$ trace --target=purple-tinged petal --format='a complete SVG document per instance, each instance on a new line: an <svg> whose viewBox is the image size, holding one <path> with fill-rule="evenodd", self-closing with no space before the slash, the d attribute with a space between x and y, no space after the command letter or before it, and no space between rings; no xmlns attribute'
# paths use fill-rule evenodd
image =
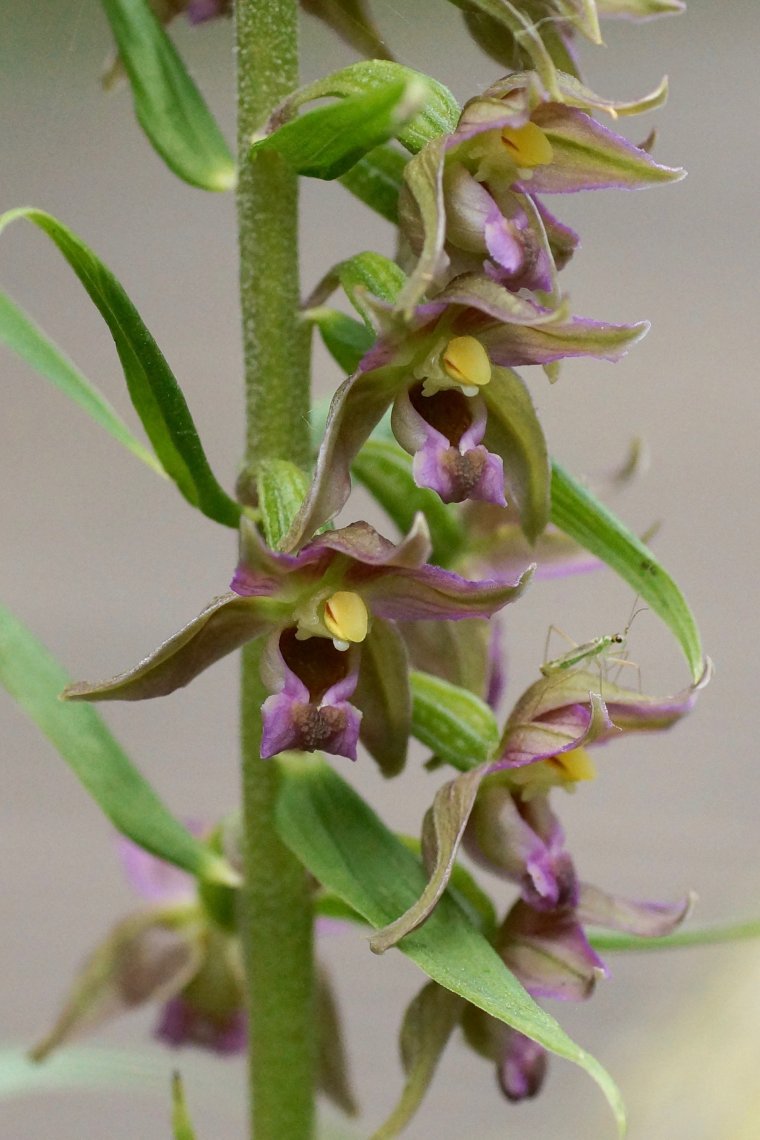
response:
<svg viewBox="0 0 760 1140"><path fill-rule="evenodd" d="M699 686L694 686L675 695L659 698L624 689L607 680L602 673L578 668L569 668L551 673L533 684L519 699L508 719L501 742L499 766L514 768L563 753L585 744L610 740L624 732L661 730L670 727L690 711L696 700Z"/></svg>
<svg viewBox="0 0 760 1140"><path fill-rule="evenodd" d="M195 25L232 14L232 0L190 0L186 5L185 11L188 21Z"/></svg>
<svg viewBox="0 0 760 1140"><path fill-rule="evenodd" d="M68 686L62 695L66 699L97 701L102 700L139 700L166 695L187 684L208 667L224 656L264 633L282 616L282 604L263 597L243 599L232 591L217 598L196 618L131 670L103 682L81 682Z"/></svg>
<svg viewBox="0 0 760 1140"><path fill-rule="evenodd" d="M507 604L517 599L528 585L531 577L530 569L513 583L496 580L470 581L453 572L428 565L416 570L403 569L372 581L365 592L376 615L394 620L424 620L429 619L460 620L476 617L491 616Z"/></svg>
<svg viewBox="0 0 760 1140"><path fill-rule="evenodd" d="M165 1004L161 1011L159 1020L154 1030L154 1036L169 1046L177 1048L189 1045L199 1046L221 1055L234 1055L245 1051L247 1044L247 1021L243 1009L235 1009L220 1016L197 1008L183 995L177 995Z"/></svg>
<svg viewBox="0 0 760 1140"><path fill-rule="evenodd" d="M507 577L518 574L532 562L536 563L535 580L550 579L588 572L602 566L600 562L554 526L548 526L531 546L520 527L518 512L512 504L505 510L481 503L464 506L463 519L466 530L470 538L469 548L461 557L459 569L473 576L500 576Z"/></svg>
<svg viewBox="0 0 760 1140"><path fill-rule="evenodd" d="M355 760L361 715L348 701L356 688L358 677L358 651L355 647L344 652L337 650L330 639L317 637L298 639L294 627L270 636L262 658L262 678L266 686L276 691L263 703L261 756L266 759L284 750L323 751Z"/></svg>
<svg viewBox="0 0 760 1140"><path fill-rule="evenodd" d="M578 885L572 862L564 847L564 835L558 821L549 808L546 796L537 797L527 803L520 802L502 782L489 781L482 786L468 825L465 841L468 853L481 865L493 872L505 876L520 886L523 899L534 909L545 910L575 905L578 894Z"/></svg>
<svg viewBox="0 0 760 1140"><path fill-rule="evenodd" d="M325 532L307 545L298 557L299 560L318 550L328 550L348 556L356 564L353 568L360 576L365 575L361 567L384 569L405 568L413 569L422 566L430 556L431 543L428 525L423 513L418 511L407 535L396 545L383 537L367 522L356 522L339 529ZM352 581L352 569L345 576L347 584Z"/></svg>
<svg viewBox="0 0 760 1140"><path fill-rule="evenodd" d="M527 1099L534 1098L540 1091L545 1080L548 1064L548 1056L546 1050L541 1045L510 1027L505 1027L503 1038L502 1055L497 1067L497 1077L504 1096L512 1103L519 1103Z"/></svg>
<svg viewBox="0 0 760 1140"><path fill-rule="evenodd" d="M493 770L518 769L544 760L551 761L594 741L608 738L610 734L617 731L610 720L603 699L596 693L588 691L584 703L566 704L523 720L523 704L519 701L507 722ZM550 771L545 774L550 784L564 782L560 763L554 780ZM540 778L537 772L535 778Z"/></svg>
<svg viewBox="0 0 760 1140"><path fill-rule="evenodd" d="M564 268L580 244L580 238L576 231L557 219L540 200L533 198L532 200L543 225L556 268L558 271Z"/></svg>
<svg viewBox="0 0 760 1140"><path fill-rule="evenodd" d="M117 924L106 939L90 956L79 973L58 1018L51 1031L30 1053L34 1060L41 1061L61 1044L76 1039L125 1012L154 1000L164 1001L178 993L195 975L203 956L198 927L190 907L149 908L135 914Z"/></svg>
<svg viewBox="0 0 760 1140"><path fill-rule="evenodd" d="M529 187L532 193L562 193L605 188L635 189L680 180L685 171L657 164L649 154L603 126L584 111L554 103L542 105L531 118L545 133L552 147L553 162L533 169Z"/></svg>
<svg viewBox="0 0 760 1140"><path fill-rule="evenodd" d="M644 937L660 937L671 933L685 920L693 906L694 896L690 895L674 903L665 903L622 899L606 893L595 887L585 883L581 885L577 914L578 918L584 925L589 924Z"/></svg>
<svg viewBox="0 0 760 1140"><path fill-rule="evenodd" d="M499 933L497 949L505 963L517 976L532 996L553 998L568 1001L581 1001L589 997L598 978L607 974L604 964L590 945L572 909L537 912L520 899L510 911Z"/></svg>
<svg viewBox="0 0 760 1140"><path fill-rule="evenodd" d="M506 652L504 646L503 628L498 621L491 622L488 646L488 676L487 687L484 698L490 708L497 711L507 687Z"/></svg>
<svg viewBox="0 0 760 1140"><path fill-rule="evenodd" d="M649 331L650 324L646 321L629 324L614 324L573 316L568 319L556 319L552 322L539 325L516 324L491 326L477 335L494 364L509 367L520 365L546 364L567 358L586 356L616 362Z"/></svg>
<svg viewBox="0 0 760 1140"><path fill-rule="evenodd" d="M152 854L122 836L118 836L116 840L118 853L126 879L134 891L147 901L168 903L193 900L195 893L195 881L192 876ZM187 825L192 834L200 837L203 833L203 827L196 823Z"/></svg>

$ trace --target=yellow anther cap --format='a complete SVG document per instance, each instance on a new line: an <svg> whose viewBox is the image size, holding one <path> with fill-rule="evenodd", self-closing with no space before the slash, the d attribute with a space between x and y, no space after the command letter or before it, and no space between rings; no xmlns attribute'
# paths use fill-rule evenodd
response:
<svg viewBox="0 0 760 1140"><path fill-rule="evenodd" d="M577 748L551 758L553 764L561 769L563 779L571 782L588 781L596 778L596 770L592 760L585 748Z"/></svg>
<svg viewBox="0 0 760 1140"><path fill-rule="evenodd" d="M471 336L461 336L450 339L441 357L441 362L447 374L458 383L464 386L481 387L487 384L491 378L491 364L485 349L477 339Z"/></svg>
<svg viewBox="0 0 760 1140"><path fill-rule="evenodd" d="M528 122L522 126L514 128L507 127L502 130L501 135L503 141L517 166L523 168L531 168L548 164L552 161L553 153L552 147L545 133L535 123Z"/></svg>
<svg viewBox="0 0 760 1140"><path fill-rule="evenodd" d="M366 637L368 629L368 611L362 599L358 594L348 591L338 591L327 599L324 609L324 623L332 636L339 641L353 643L362 642Z"/></svg>

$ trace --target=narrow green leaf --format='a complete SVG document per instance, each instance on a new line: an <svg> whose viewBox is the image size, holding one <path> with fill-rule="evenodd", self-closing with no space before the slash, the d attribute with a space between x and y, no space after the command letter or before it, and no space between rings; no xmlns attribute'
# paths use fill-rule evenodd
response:
<svg viewBox="0 0 760 1140"><path fill-rule="evenodd" d="M400 143L411 153L417 153L430 139L455 131L461 109L452 93L442 84L432 77L391 61L374 59L353 64L303 87L287 100L279 114L289 115L308 102L328 97L349 98L384 89L395 83L423 83L426 89L426 98L419 110L397 134Z"/></svg>
<svg viewBox="0 0 760 1140"><path fill-rule="evenodd" d="M237 880L226 862L212 852L174 818L150 785L124 753L96 711L89 704L63 703L58 697L69 680L65 672L25 626L6 609L0 605L0 682L51 742L104 813L121 833L154 855L199 877L232 883Z"/></svg>
<svg viewBox="0 0 760 1140"><path fill-rule="evenodd" d="M361 913L374 928L383 927L409 908L424 890L426 877L422 866L355 792L323 761L293 753L281 756L282 785L277 811L277 825L281 838L321 883ZM567 1036L557 1022L537 1005L507 968L483 935L473 926L452 897L446 893L426 923L403 939L399 946L428 976L450 991L542 1044L545 1048L580 1065L596 1080L612 1107L621 1135L625 1128L625 1114L618 1089L601 1065Z"/></svg>
<svg viewBox="0 0 760 1140"><path fill-rule="evenodd" d="M678 586L657 560L651 550L632 533L619 519L561 467L552 463L551 519L559 528L608 565L631 586L672 631L680 645L696 683L704 676L707 668L696 623L689 607Z"/></svg>
<svg viewBox="0 0 760 1140"><path fill-rule="evenodd" d="M225 191L234 187L236 180L235 163L222 133L174 46L153 12L149 0L101 0L131 86L137 118L154 148L174 173L193 186L212 191Z"/></svg>
<svg viewBox="0 0 760 1140"><path fill-rule="evenodd" d="M172 1124L174 1140L196 1140L196 1134L191 1122L186 1102L183 1083L179 1072L174 1072L172 1079Z"/></svg>
<svg viewBox="0 0 760 1140"><path fill-rule="evenodd" d="M412 733L439 757L464 773L487 760L498 743L499 731L495 717L488 705L473 693L432 675L420 672L411 672L410 679L412 698Z"/></svg>
<svg viewBox="0 0 760 1140"><path fill-rule="evenodd" d="M253 143L250 153L252 157L267 151L276 151L299 174L325 180L334 179L344 174L368 153L397 135L424 105L429 93L424 79L415 76L411 79L398 79L388 84L311 111L284 124L265 137Z"/></svg>
<svg viewBox="0 0 760 1140"><path fill-rule="evenodd" d="M370 438L352 464L352 473L378 502L403 534L410 530L415 516L420 511L424 513L429 527L432 544L432 562L447 565L464 544L465 536L456 511L444 504L438 495L429 489L418 487L412 477L412 459L394 443Z"/></svg>
<svg viewBox="0 0 760 1140"><path fill-rule="evenodd" d="M299 467L287 460L277 459L269 459L260 462L257 473L257 487L261 520L267 545L273 549L277 549L282 539L288 531L305 498L308 487L308 477Z"/></svg>
<svg viewBox="0 0 760 1140"><path fill-rule="evenodd" d="M366 325L339 311L325 305L303 311L304 318L317 326L325 346L338 364L347 374L355 372L362 358L374 342L375 338ZM325 406L322 426L322 430L318 433L319 441L324 433L324 426L327 416L327 406ZM317 415L315 421L321 418Z"/></svg>
<svg viewBox="0 0 760 1140"><path fill-rule="evenodd" d="M340 177L341 184L364 203L394 225L399 223L398 202L407 160L401 152L387 145L376 148L364 156Z"/></svg>
<svg viewBox="0 0 760 1140"><path fill-rule="evenodd" d="M644 938L618 931L594 931L589 934L590 941L595 948L605 951L648 951L685 948L699 946L723 944L760 938L760 919L751 919L678 930L665 936Z"/></svg>
<svg viewBox="0 0 760 1140"><path fill-rule="evenodd" d="M29 317L4 294L0 293L0 342L5 344L30 366L86 411L93 420L108 431L116 440L160 475L167 476L156 457L129 430L107 400Z"/></svg>
<svg viewBox="0 0 760 1140"><path fill-rule="evenodd" d="M33 223L50 237L79 279L109 328L120 359L131 399L163 468L189 502L213 520L237 528L241 508L220 486L212 472L181 389L152 336L118 280L77 235L48 213L32 208L19 208L0 215L0 232L14 220L25 219Z"/></svg>

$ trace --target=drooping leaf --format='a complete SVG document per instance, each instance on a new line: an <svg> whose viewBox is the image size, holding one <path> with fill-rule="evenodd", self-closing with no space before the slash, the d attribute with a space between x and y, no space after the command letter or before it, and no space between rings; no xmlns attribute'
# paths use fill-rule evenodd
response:
<svg viewBox="0 0 760 1140"><path fill-rule="evenodd" d="M253 159L261 152L274 151L281 155L292 169L299 174L325 180L332 180L344 174L366 155L390 139L397 137L425 104L428 96L428 89L424 79L416 77L397 79L387 84L308 112L283 124L265 137L254 141L250 153Z"/></svg>
<svg viewBox="0 0 760 1140"><path fill-rule="evenodd" d="M64 671L24 625L4 607L0 607L0 682L51 742L104 813L123 835L160 858L197 876L232 883L237 879L224 860L214 854L173 817L147 781L127 757L95 710L90 706L61 703L58 696L69 680Z"/></svg>
<svg viewBox="0 0 760 1140"><path fill-rule="evenodd" d="M464 1006L462 999L434 983L428 983L415 997L406 1010L400 1036L400 1048L406 1081L399 1102L381 1127L372 1135L371 1140L391 1140L401 1132L415 1115L434 1076L438 1063L448 1041L461 1016Z"/></svg>
<svg viewBox="0 0 760 1140"><path fill-rule="evenodd" d="M317 1088L324 1095L345 1114L352 1117L358 1115L358 1106L350 1077L348 1056L345 1046L342 1024L332 981L324 969L319 969L317 973L315 998L318 1050Z"/></svg>
<svg viewBox="0 0 760 1140"><path fill-rule="evenodd" d="M499 740L499 729L493 713L486 703L473 693L432 675L413 671L410 678L412 697L412 733L439 757L463 772L476 767L490 757Z"/></svg>
<svg viewBox="0 0 760 1140"><path fill-rule="evenodd" d="M166 476L165 471L153 453L144 446L129 430L107 400L30 318L4 294L0 294L0 340L28 364L87 412L94 421L104 428L118 441L157 473Z"/></svg>
<svg viewBox="0 0 760 1140"><path fill-rule="evenodd" d="M617 517L559 465L552 463L551 520L563 531L612 568L671 629L683 651L695 682L706 676L708 666L703 654L699 632L693 615L679 588L648 547L635 536Z"/></svg>
<svg viewBox="0 0 760 1140"><path fill-rule="evenodd" d="M150 0L101 0L131 86L137 118L154 148L174 173L193 186L212 191L225 191L234 187L236 180L235 162L219 127L170 39L151 9Z"/></svg>
<svg viewBox="0 0 760 1140"><path fill-rule="evenodd" d="M456 512L442 502L439 496L429 489L417 487L412 477L412 459L394 443L384 440L370 439L363 447L351 466L352 474L375 498L403 534L408 532L417 513L422 512L427 520L432 544L431 561L446 566L463 545L465 536Z"/></svg>
<svg viewBox="0 0 760 1140"><path fill-rule="evenodd" d="M273 116L273 121L282 121L289 118L300 108L311 101L332 97L348 99L385 89L397 83L423 83L426 89L426 98L416 114L397 132L398 141L412 153L416 153L430 140L455 129L459 117L460 107L451 92L434 78L394 62L382 60L372 60L356 63L306 85L289 97Z"/></svg>
<svg viewBox="0 0 760 1140"><path fill-rule="evenodd" d="M398 201L407 160L402 153L387 144L376 148L364 156L339 178L341 184L363 202L395 226L398 222Z"/></svg>
<svg viewBox="0 0 760 1140"><path fill-rule="evenodd" d="M33 208L19 208L0 215L0 232L13 221L26 218L50 237L76 274L109 328L120 359L131 399L163 468L189 502L213 520L237 528L241 509L220 486L211 470L181 389L156 343L118 280L78 236L49 214Z"/></svg>
<svg viewBox="0 0 760 1140"><path fill-rule="evenodd" d="M293 753L281 756L282 786L276 814L279 835L318 880L364 916L375 929L384 926L411 906L424 889L426 878L423 868L348 784L323 761ZM580 1065L595 1079L609 1101L622 1134L625 1126L625 1114L618 1089L600 1064L566 1035L557 1022L535 1003L450 895L444 895L427 922L400 942L399 947L437 983L542 1044L551 1051Z"/></svg>

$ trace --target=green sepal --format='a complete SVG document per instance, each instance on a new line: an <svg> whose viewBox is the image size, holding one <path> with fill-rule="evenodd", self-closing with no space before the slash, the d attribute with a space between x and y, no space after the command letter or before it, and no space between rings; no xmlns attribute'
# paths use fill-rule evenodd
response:
<svg viewBox="0 0 760 1140"><path fill-rule="evenodd" d="M278 549L281 540L288 531L305 498L308 487L308 478L301 468L287 460L281 459L265 459L258 465L257 474L258 509L266 543L272 549Z"/></svg>
<svg viewBox="0 0 760 1140"><path fill-rule="evenodd" d="M23 624L6 609L0 605L0 682L42 732L47 736L87 791L121 834L158 857L200 878L235 886L240 880L227 862L192 835L168 810L151 786L125 754L92 706L65 704L58 698L69 679L63 669Z"/></svg>
<svg viewBox="0 0 760 1140"><path fill-rule="evenodd" d="M732 943L760 938L760 918L721 923L702 927L685 928L660 937L641 937L621 931L607 930L590 930L589 940L595 949L606 951L650 951Z"/></svg>
<svg viewBox="0 0 760 1140"><path fill-rule="evenodd" d="M0 293L0 340L29 365L77 404L115 439L155 472L166 477L166 473L154 454L133 435L104 396L76 367L27 315L4 294Z"/></svg>
<svg viewBox="0 0 760 1140"><path fill-rule="evenodd" d="M507 499L519 514L520 526L528 540L534 542L545 528L549 519L551 474L549 458L544 434L527 387L519 376L510 369L493 366L491 373L491 380L482 390L482 396L488 408L488 418L483 442L487 449L503 458Z"/></svg>
<svg viewBox="0 0 760 1140"><path fill-rule="evenodd" d="M433 751L436 756L464 773L488 760L499 741L499 729L493 713L487 704L472 692L430 674L414 671L409 675L412 698L412 734Z"/></svg>
<svg viewBox="0 0 760 1140"><path fill-rule="evenodd" d="M410 530L416 514L422 512L427 520L432 544L431 561L440 565L449 565L465 544L465 534L456 510L444 503L436 493L429 489L418 487L412 477L412 459L393 442L371 438L365 444L351 466L352 475L366 488L404 535Z"/></svg>
<svg viewBox="0 0 760 1140"><path fill-rule="evenodd" d="M234 188L236 181L236 164L219 127L170 39L153 12L149 0L101 0L131 86L136 115L151 144L172 171L188 184L211 191L224 191Z"/></svg>
<svg viewBox="0 0 760 1140"><path fill-rule="evenodd" d="M186 1102L182 1079L179 1073L175 1071L172 1076L171 1090L172 1094L172 1126L174 1140L196 1140L196 1134L191 1122Z"/></svg>
<svg viewBox="0 0 760 1140"><path fill-rule="evenodd" d="M304 319L316 325L319 331L325 346L336 362L346 373L350 374L356 371L362 358L374 343L375 337L365 323L359 322L338 310L325 306L319 306L303 311ZM327 404L321 417L324 426L327 416ZM323 429L319 434L319 440L324 433Z"/></svg>
<svg viewBox="0 0 760 1140"><path fill-rule="evenodd" d="M449 0L457 7L466 12L474 9L493 19L509 31L532 62L537 77L552 100L561 101L556 68L549 52L541 37L540 28L527 16L508 0Z"/></svg>
<svg viewBox="0 0 760 1140"><path fill-rule="evenodd" d="M322 760L289 752L276 759L282 777L275 821L281 838L320 883L362 914L373 927L380 928L408 909L425 889L426 876L422 866L347 783ZM612 1108L621 1136L625 1130L625 1112L618 1088L600 1064L567 1036L558 1023L536 1004L450 894L446 892L425 924L405 937L398 947L438 984L540 1043L547 1049L583 1067L599 1085Z"/></svg>
<svg viewBox="0 0 760 1140"><path fill-rule="evenodd" d="M189 503L213 520L231 527L237 527L242 509L223 489L213 475L183 394L158 346L118 280L80 238L51 215L35 208L18 208L0 215L0 232L14 220L25 219L33 223L50 237L79 279L109 328L118 353L131 399L163 468Z"/></svg>
<svg viewBox="0 0 760 1140"><path fill-rule="evenodd" d="M427 85L421 77L397 79L385 85L308 112L283 124L265 137L254 141L250 153L252 159L262 152L274 151L282 156L297 174L324 180L332 180L344 174L367 154L389 140L396 137L424 105L428 94Z"/></svg>
<svg viewBox="0 0 760 1140"><path fill-rule="evenodd" d="M601 15L612 16L628 16L641 19L648 19L663 15L679 14L685 11L686 5L683 0L596 0L598 10Z"/></svg>
<svg viewBox="0 0 760 1140"><path fill-rule="evenodd" d="M403 1019L399 1042L403 1068L406 1080L400 1099L393 1111L380 1128L373 1133L370 1140L391 1140L404 1130L417 1112L434 1076L440 1058L466 1007L463 999L431 981L418 993L407 1008Z"/></svg>
<svg viewBox="0 0 760 1140"><path fill-rule="evenodd" d="M385 89L396 84L423 83L426 89L426 98L416 114L395 134L400 143L411 153L417 153L426 143L440 135L451 133L456 127L461 109L451 92L434 78L394 62L382 60L372 60L353 64L303 87L288 98L269 121L280 122L291 117L300 107L309 102L330 97L348 99Z"/></svg>
<svg viewBox="0 0 760 1140"><path fill-rule="evenodd" d="M612 568L665 623L672 631L683 652L695 683L707 676L708 664L703 653L698 627L689 606L676 583L655 557L651 550L610 511L558 464L552 463L551 521L573 539Z"/></svg>
<svg viewBox="0 0 760 1140"><path fill-rule="evenodd" d="M390 146L385 145L376 148L364 156L339 178L341 184L359 199L392 224L397 226L399 218L398 200L403 182L404 173L408 160L402 153Z"/></svg>

